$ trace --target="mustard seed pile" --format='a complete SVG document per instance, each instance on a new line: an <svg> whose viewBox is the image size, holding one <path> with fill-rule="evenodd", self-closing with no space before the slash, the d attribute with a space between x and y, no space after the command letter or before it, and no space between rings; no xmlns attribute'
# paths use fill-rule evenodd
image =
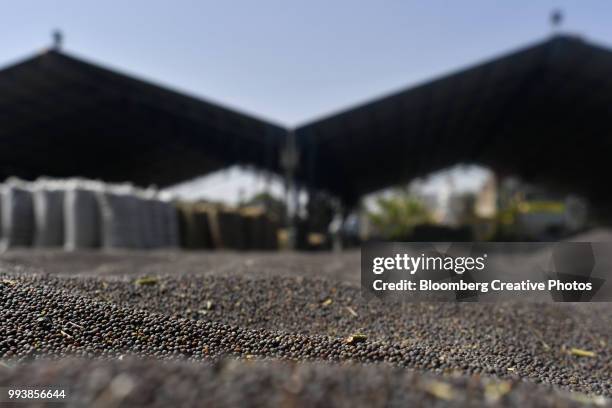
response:
<svg viewBox="0 0 612 408"><path fill-rule="evenodd" d="M332 279L322 274L299 273L294 262L292 272L268 274L242 270L220 274L195 271L192 264L186 274L178 261L169 270L145 274L147 268L137 267L126 273L127 253L121 267L104 275L47 273L43 269L24 266L14 260L0 265L0 386L19 383L19 378L35 378L52 369L59 383L72 384L79 401L100 403L101 390L107 390L108 405L133 406L161 405L167 396L179 405L204 395L218 395L219 406L240 405L253 393L266 405L288 400L287 406L340 405L359 404L359 393L378 384L370 402L380 405L427 400L446 405L469 405L494 402L506 406L609 404L612 396L612 316L610 304L561 304L390 304L362 298L359 286L355 281ZM129 393L114 395L112 386L114 377L133 379ZM267 255L275 258L276 270L282 270L282 255ZM94 372L105 372L103 379L92 377ZM175 383L173 395L165 395Z"/></svg>

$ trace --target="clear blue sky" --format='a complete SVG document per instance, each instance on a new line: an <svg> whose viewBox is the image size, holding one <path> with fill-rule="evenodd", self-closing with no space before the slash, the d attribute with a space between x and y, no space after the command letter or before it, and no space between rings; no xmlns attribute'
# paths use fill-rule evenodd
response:
<svg viewBox="0 0 612 408"><path fill-rule="evenodd" d="M0 8L0 64L4 65L29 55L49 44L51 29L60 28L65 34L65 50L142 77L288 125L294 125L479 61L549 36L548 15L553 8L559 7L565 11L565 30L606 45L612 45L612 1L606 1L407 1L310 0L190 1L81 1L4 1Z"/></svg>

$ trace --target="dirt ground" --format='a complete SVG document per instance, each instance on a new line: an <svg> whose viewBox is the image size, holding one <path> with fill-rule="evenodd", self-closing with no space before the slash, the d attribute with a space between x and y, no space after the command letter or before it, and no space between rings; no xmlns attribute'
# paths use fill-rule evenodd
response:
<svg viewBox="0 0 612 408"><path fill-rule="evenodd" d="M108 276L170 274L225 276L229 274L246 275L258 277L285 275L323 278L359 284L360 279L360 251L355 250L336 253L326 252L253 252L168 250L150 251L123 251L119 250L66 252L62 250L45 250L13 249L0 255L0 262L25 266L52 274L91 276Z"/></svg>

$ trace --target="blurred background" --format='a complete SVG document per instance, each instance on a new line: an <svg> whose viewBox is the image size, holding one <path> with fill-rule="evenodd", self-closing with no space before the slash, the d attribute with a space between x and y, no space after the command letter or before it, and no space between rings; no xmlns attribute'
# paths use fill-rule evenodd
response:
<svg viewBox="0 0 612 408"><path fill-rule="evenodd" d="M607 2L466 2L348 1L172 2L142 1L89 4L73 1L50 3L23 1L4 5L1 15L0 84L0 158L2 247L122 248L145 249L161 248L267 250L287 248L325 250L355 247L367 240L460 241L479 240L553 241L578 236L588 240L589 231L606 229L612 219L608 164L612 146L612 97L611 4Z"/></svg>

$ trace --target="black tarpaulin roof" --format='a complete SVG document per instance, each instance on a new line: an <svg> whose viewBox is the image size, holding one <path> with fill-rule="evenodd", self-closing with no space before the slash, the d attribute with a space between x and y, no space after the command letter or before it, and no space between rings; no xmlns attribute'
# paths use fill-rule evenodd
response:
<svg viewBox="0 0 612 408"><path fill-rule="evenodd" d="M278 126L241 113L97 66L57 51L50 50L0 71L0 179L13 175L29 179L42 175L62 177L79 176L115 181L128 180L142 185L155 184L163 186L179 182L235 163L250 164L276 171L280 147L284 141L286 131Z"/></svg>
<svg viewBox="0 0 612 408"><path fill-rule="evenodd" d="M610 158L612 154L612 51L569 36L557 36L548 40L433 81L399 92L302 126L297 129L297 140L302 153L302 166L298 176L304 183L333 192L349 203L367 193L421 176L457 163L480 163L500 172L520 175L526 179L585 194L595 200L612 200L612 189L608 180Z"/></svg>
<svg viewBox="0 0 612 408"><path fill-rule="evenodd" d="M480 163L502 174L517 174L525 179L585 195L598 202L612 202L612 189L608 187L608 163L612 148L612 51L570 36L556 36L545 41L424 84L410 88L296 128L300 159L297 180L304 186L330 192L351 204L364 194L413 179L457 163ZM286 140L287 130L274 124L130 77L55 51L49 51L0 71L0 179L13 175L30 179L40 176L80 176L163 186L183 181L229 165L242 163L280 172L279 153Z"/></svg>

